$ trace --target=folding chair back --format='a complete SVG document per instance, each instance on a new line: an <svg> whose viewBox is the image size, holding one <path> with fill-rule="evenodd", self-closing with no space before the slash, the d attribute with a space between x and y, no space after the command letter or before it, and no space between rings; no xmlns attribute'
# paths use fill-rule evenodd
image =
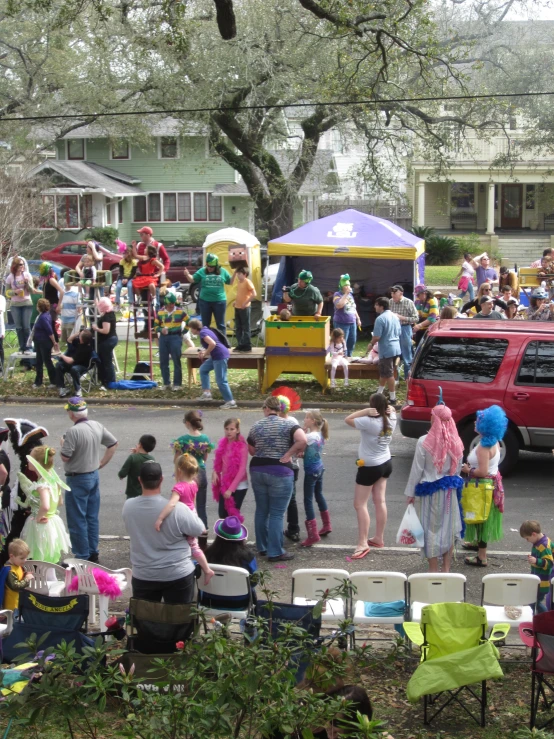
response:
<svg viewBox="0 0 554 739"><path fill-rule="evenodd" d="M27 590L57 597L65 595L66 579L67 570L59 565L46 562L34 560L29 560L24 565L25 571L30 572L34 575L34 579L30 581Z"/></svg>
<svg viewBox="0 0 554 739"><path fill-rule="evenodd" d="M425 659L428 660L466 650L479 645L485 637L485 629L487 625L487 618L485 608L466 603L450 603L446 602L426 606L422 609L421 626L427 648L425 654Z"/></svg>
<svg viewBox="0 0 554 739"><path fill-rule="evenodd" d="M407 578L405 574L396 572L377 571L373 572L358 572L350 574L350 581L357 591L352 595L353 599L367 602L378 603L383 603L401 600L405 600L406 594L406 586Z"/></svg>
<svg viewBox="0 0 554 739"><path fill-rule="evenodd" d="M96 351L93 350L89 364L86 370L81 376L81 386L84 392L89 393L93 386L100 385L98 374L98 368L102 361Z"/></svg>
<svg viewBox="0 0 554 739"><path fill-rule="evenodd" d="M292 577L292 600L294 604L307 606L314 605L317 601L322 599L324 592L338 587L345 581L349 582L350 576L346 570L338 569L300 569L293 572ZM323 620L339 620L344 618L346 614L346 605L343 597L335 597L327 599L324 611L322 616Z"/></svg>
<svg viewBox="0 0 554 739"><path fill-rule="evenodd" d="M486 603L499 606L504 606L508 605L517 606L527 605L532 603L536 603L540 581L538 576L530 574L492 574L483 576L482 583L482 604Z"/></svg>
<svg viewBox="0 0 554 739"><path fill-rule="evenodd" d="M196 611L196 604L169 604L131 598L129 602L129 616L132 629L134 633L129 637L128 642L130 649L149 655L158 654L170 654L176 652L176 643L190 638L198 621L197 616L192 614Z"/></svg>
<svg viewBox="0 0 554 739"><path fill-rule="evenodd" d="M245 618L251 609L252 601L252 595L250 581L250 573L244 568L214 564L209 564L214 573L208 584L205 583L205 577L203 572L198 581L199 605L207 609L207 616L215 616L224 612L235 613L240 618Z"/></svg>
<svg viewBox="0 0 554 739"><path fill-rule="evenodd" d="M410 603L416 601L422 603L429 604L453 602L465 602L465 591L466 577L458 573L420 573L412 575L408 578L408 586Z"/></svg>
<svg viewBox="0 0 554 739"><path fill-rule="evenodd" d="M533 619L533 629L537 647L532 670L541 672L554 674L554 611L547 611L547 612L536 614Z"/></svg>

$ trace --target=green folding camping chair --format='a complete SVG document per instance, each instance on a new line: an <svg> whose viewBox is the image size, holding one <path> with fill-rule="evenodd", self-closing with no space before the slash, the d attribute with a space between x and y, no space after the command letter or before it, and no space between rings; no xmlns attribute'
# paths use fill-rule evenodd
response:
<svg viewBox="0 0 554 739"><path fill-rule="evenodd" d="M486 680L504 676L498 661L499 653L493 642L505 638L510 625L497 625L502 627L494 630L489 639L486 638L487 616L484 608L465 603L439 603L426 606L422 609L421 623L405 622L404 629L409 639L420 646L422 654L421 662L412 676L407 687L408 699L413 703L424 697L424 724L428 725L451 703L457 703L480 725L484 728L487 699ZM480 710L479 717L461 700L465 697L476 700ZM470 685L481 682L481 691L473 689ZM429 715L430 708L436 710Z"/></svg>

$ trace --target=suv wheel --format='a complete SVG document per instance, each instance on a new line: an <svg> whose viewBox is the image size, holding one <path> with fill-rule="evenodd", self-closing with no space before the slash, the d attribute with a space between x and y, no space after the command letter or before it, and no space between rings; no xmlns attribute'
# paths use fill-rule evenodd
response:
<svg viewBox="0 0 554 739"><path fill-rule="evenodd" d="M200 286L197 284L193 283L190 288L189 291L189 295L192 301L192 302L197 303L198 301L199 292Z"/></svg>
<svg viewBox="0 0 554 739"><path fill-rule="evenodd" d="M500 462L499 469L502 475L504 476L510 473L517 463L520 449L518 438L512 429L509 426L504 437L500 444ZM464 451L466 455L479 443L479 435L475 432L473 422L459 430L460 436L464 445Z"/></svg>

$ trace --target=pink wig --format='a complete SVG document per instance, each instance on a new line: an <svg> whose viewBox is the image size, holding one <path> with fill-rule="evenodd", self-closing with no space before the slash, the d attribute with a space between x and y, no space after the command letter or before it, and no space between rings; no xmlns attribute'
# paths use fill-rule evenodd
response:
<svg viewBox="0 0 554 739"><path fill-rule="evenodd" d="M447 455L450 455L450 465L449 474L453 475L463 454L464 448L453 419L451 410L443 403L433 408L431 416L431 428L423 443L423 448L431 454L435 468L440 474L445 463Z"/></svg>
<svg viewBox="0 0 554 739"><path fill-rule="evenodd" d="M99 311L101 315L113 310L113 306L111 300L107 297L101 297L97 302L97 306Z"/></svg>
<svg viewBox="0 0 554 739"><path fill-rule="evenodd" d="M102 570L96 568L92 570L99 594L108 596L111 600L118 598L122 593L120 585L117 578ZM78 576L74 576L67 588L67 592L77 592L79 589Z"/></svg>

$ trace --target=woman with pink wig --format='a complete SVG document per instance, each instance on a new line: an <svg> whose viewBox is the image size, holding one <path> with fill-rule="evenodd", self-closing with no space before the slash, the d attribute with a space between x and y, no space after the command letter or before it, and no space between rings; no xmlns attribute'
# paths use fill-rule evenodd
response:
<svg viewBox="0 0 554 739"><path fill-rule="evenodd" d="M116 318L111 300L105 296L96 301L99 314L97 325L92 325L91 329L97 333L97 352L101 362L99 366L99 373L100 379L104 388L109 387L109 384L116 381L113 359L113 352L118 342L116 330Z"/></svg>
<svg viewBox="0 0 554 739"><path fill-rule="evenodd" d="M439 572L438 558L442 557L442 572L449 572L455 543L463 537L463 517L461 511L461 493L463 486L463 480L459 475L461 468L464 448L452 416L451 410L442 403L434 407L431 416L431 427L429 432L418 440L410 474L405 493L408 504L414 503L424 531L424 554L429 562L429 571Z"/></svg>

